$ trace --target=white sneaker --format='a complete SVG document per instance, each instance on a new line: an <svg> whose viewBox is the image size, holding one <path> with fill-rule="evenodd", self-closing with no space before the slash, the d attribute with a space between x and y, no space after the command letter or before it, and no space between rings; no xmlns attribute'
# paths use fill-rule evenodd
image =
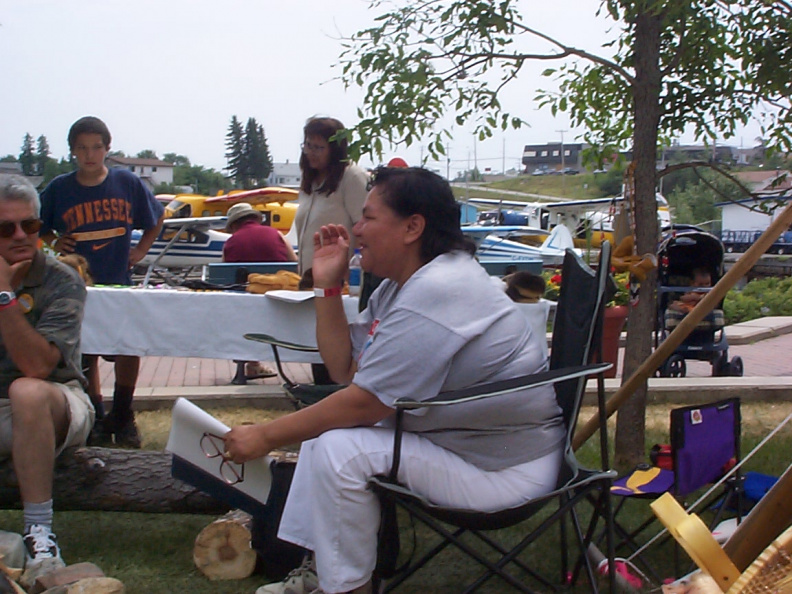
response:
<svg viewBox="0 0 792 594"><path fill-rule="evenodd" d="M315 563L313 555L308 555L304 559L302 564L297 568L289 573L284 581L263 586L257 589L255 594L311 594L317 591L319 587Z"/></svg>
<svg viewBox="0 0 792 594"><path fill-rule="evenodd" d="M33 524L30 529L23 537L26 554L26 567L32 567L48 559L56 559L62 561L59 548L57 544L57 537L47 527L37 524Z"/></svg>

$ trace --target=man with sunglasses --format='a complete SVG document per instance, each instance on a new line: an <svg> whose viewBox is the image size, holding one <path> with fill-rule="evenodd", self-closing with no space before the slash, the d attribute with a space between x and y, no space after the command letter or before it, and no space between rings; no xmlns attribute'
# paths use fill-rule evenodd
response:
<svg viewBox="0 0 792 594"><path fill-rule="evenodd" d="M60 253L78 253L86 258L95 283L105 285L131 285L131 268L144 257L161 230L164 209L140 179L129 170L106 167L105 159L110 149L111 138L109 130L103 121L93 116L86 116L74 123L68 133L69 148L78 163L78 171L56 177L42 193L42 238ZM105 417L99 377L97 355L92 354L85 357L88 370L89 394L96 410L97 424L90 442L95 445L113 445L138 448L142 445L131 408L141 360L138 356L118 355L114 357L115 381L112 412ZM131 247L132 229L144 231L138 243Z"/></svg>
<svg viewBox="0 0 792 594"><path fill-rule="evenodd" d="M55 458L65 447L84 445L94 421L94 410L85 391L86 381L82 373L80 357L80 331L86 295L85 285L75 270L38 250L39 200L36 190L25 178L15 175L0 175L0 456L11 456L23 504L24 536L30 578L63 565L56 537L52 532L53 514L52 487Z"/></svg>

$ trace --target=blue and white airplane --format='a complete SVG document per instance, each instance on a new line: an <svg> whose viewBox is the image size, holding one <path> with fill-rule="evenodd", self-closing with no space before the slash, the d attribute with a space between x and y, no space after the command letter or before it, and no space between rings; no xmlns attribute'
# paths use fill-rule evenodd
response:
<svg viewBox="0 0 792 594"><path fill-rule="evenodd" d="M574 247L574 242L570 232L564 225L557 225L549 234L545 231L546 238L540 247L532 246L513 239L524 235L534 235L542 230L533 227L517 226L498 226L475 225L462 227L463 232L476 242L478 247L476 256L481 260L508 262L514 262L527 259L540 259L544 267L559 267L563 261L564 255L568 248L580 253L580 250Z"/></svg>
<svg viewBox="0 0 792 594"><path fill-rule="evenodd" d="M221 262L223 246L230 234L224 232L227 216L213 216L211 217L177 218L164 219L162 230L147 254L138 265L147 267L143 283L148 286L153 271L161 269L191 269L211 263ZM143 234L137 230L132 233L132 243L134 246Z"/></svg>

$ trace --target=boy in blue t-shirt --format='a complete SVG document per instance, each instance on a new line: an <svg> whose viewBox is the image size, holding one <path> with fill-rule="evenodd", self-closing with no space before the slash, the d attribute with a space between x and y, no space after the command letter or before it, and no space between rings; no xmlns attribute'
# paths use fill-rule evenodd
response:
<svg viewBox="0 0 792 594"><path fill-rule="evenodd" d="M76 253L86 257L94 283L108 285L131 285L131 268L144 257L161 230L164 209L138 177L124 169L109 168L104 164L112 142L109 129L98 117L86 116L74 123L68 133L69 147L78 164L77 171L54 178L41 194L42 238L56 251L63 254ZM141 358L136 356L118 355L114 357L116 377L112 411L105 418L100 390L97 355L86 355L88 367L89 394L96 410L97 423L92 442L97 446L111 443L114 434L116 445L140 447L140 440L131 406ZM143 235L134 248L131 244L132 229L142 229Z"/></svg>

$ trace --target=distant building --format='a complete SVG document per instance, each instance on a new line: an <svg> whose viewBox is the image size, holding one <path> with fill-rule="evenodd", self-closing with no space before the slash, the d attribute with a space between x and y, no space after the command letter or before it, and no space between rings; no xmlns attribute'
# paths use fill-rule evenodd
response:
<svg viewBox="0 0 792 594"><path fill-rule="evenodd" d="M762 202L762 198L755 199L751 198L732 202L724 202L713 205L722 209L722 231L737 230L751 230L764 231L783 211L784 207L792 198L792 194L779 197L773 197L771 204L775 207L772 212L762 212L758 205Z"/></svg>
<svg viewBox="0 0 792 594"><path fill-rule="evenodd" d="M741 165L745 165L753 163L761 163L765 156L766 148L760 144L750 148L741 148L734 149L737 164Z"/></svg>
<svg viewBox="0 0 792 594"><path fill-rule="evenodd" d="M142 179L149 189L153 191L155 187L161 184L173 184L173 174L174 168L173 164L157 159L132 158L113 156L108 156L105 163L109 167L127 169Z"/></svg>
<svg viewBox="0 0 792 594"><path fill-rule="evenodd" d="M525 145L522 160L525 173L531 173L537 170L547 172L558 171L565 167L583 171L582 153L589 145L581 143L563 143L563 160L562 157L562 145L559 141L553 143ZM674 144L658 153L658 167L664 166L670 162L705 161L709 162L746 164L755 158L761 147L756 147L752 149L741 149L724 145L686 145ZM628 161L632 159L632 151L621 152L622 157Z"/></svg>
<svg viewBox="0 0 792 594"><path fill-rule="evenodd" d="M301 170L298 163L292 163L288 162L282 163L273 163L273 167L272 171L267 179L267 183L272 186L299 187L301 180Z"/></svg>
<svg viewBox="0 0 792 594"><path fill-rule="evenodd" d="M11 162L0 162L0 174L11 174L24 176L33 186L39 189L43 186L44 176L42 175L35 175L25 176L23 172L21 163L17 161Z"/></svg>
<svg viewBox="0 0 792 594"><path fill-rule="evenodd" d="M535 170L559 170L566 166L579 171L582 166L581 152L586 145L579 143L560 143L525 145L522 160L526 172L531 172Z"/></svg>
<svg viewBox="0 0 792 594"><path fill-rule="evenodd" d="M20 162L17 161L13 162L0 162L0 173L5 174L11 174L22 175L22 167Z"/></svg>
<svg viewBox="0 0 792 594"><path fill-rule="evenodd" d="M734 176L748 188L748 190L755 193L760 192L769 192L792 189L792 173L785 170L762 170L758 171L746 171L734 173Z"/></svg>
<svg viewBox="0 0 792 594"><path fill-rule="evenodd" d="M727 163L738 162L740 158L738 151L735 147L723 145L685 145L675 144L665 149L658 156L658 160L665 163L672 162L701 161L721 163Z"/></svg>

